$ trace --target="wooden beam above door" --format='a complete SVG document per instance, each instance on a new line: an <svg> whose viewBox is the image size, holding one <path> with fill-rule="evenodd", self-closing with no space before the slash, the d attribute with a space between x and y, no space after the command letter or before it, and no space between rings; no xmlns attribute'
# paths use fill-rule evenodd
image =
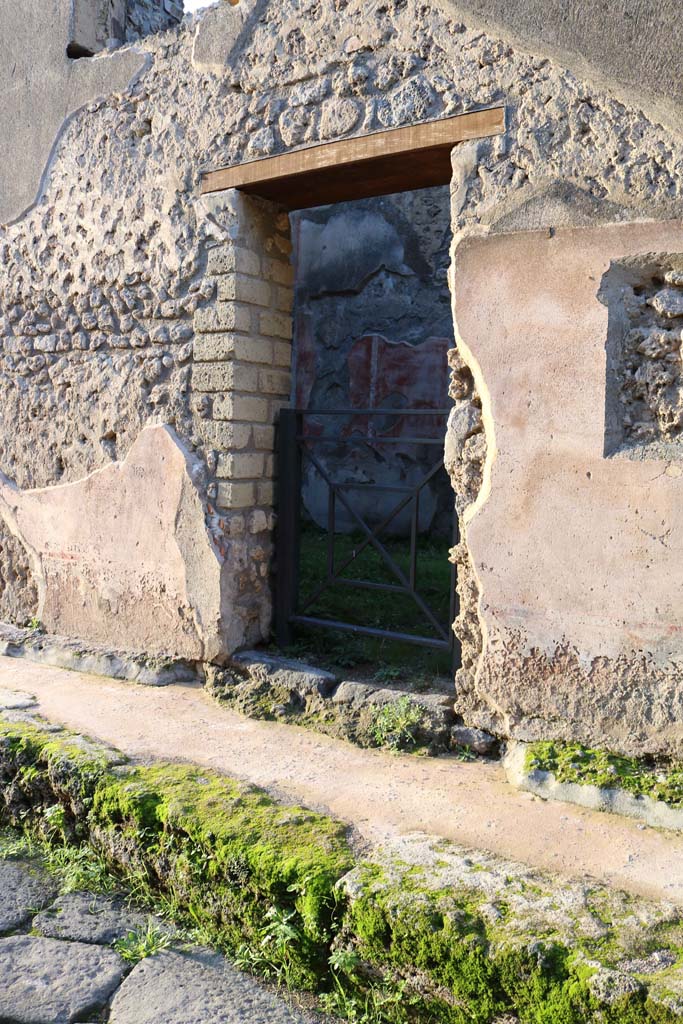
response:
<svg viewBox="0 0 683 1024"><path fill-rule="evenodd" d="M276 156L202 173L202 194L234 188L278 203L289 210L293 210L447 184L451 181L451 149L460 142L502 134L505 129L505 107L493 107L442 119L315 146Z"/></svg>

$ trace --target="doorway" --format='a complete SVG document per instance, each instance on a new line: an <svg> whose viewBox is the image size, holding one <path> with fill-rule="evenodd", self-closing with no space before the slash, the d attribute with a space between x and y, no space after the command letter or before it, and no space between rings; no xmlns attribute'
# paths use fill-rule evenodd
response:
<svg viewBox="0 0 683 1024"><path fill-rule="evenodd" d="M298 211L291 216L295 269L292 407L281 411L278 435L278 512L276 596L277 641L281 648L367 677L428 686L439 676L450 687L460 651L451 626L457 614L455 568L448 553L459 539L453 492L442 461L449 406L447 353L454 343L447 269L450 256L450 191L442 186Z"/></svg>

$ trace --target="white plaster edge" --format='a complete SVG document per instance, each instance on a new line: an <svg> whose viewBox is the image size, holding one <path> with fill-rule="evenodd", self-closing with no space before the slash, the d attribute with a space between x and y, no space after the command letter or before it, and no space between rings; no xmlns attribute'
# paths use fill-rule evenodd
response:
<svg viewBox="0 0 683 1024"><path fill-rule="evenodd" d="M552 773L536 769L528 771L525 766L528 744L518 741L510 741L503 759L503 764L508 782L517 789L531 793L543 799L569 803L600 812L611 813L639 820L652 827L683 831L683 808L674 808L662 801L655 800L647 796L635 796L621 789L585 784L559 782Z"/></svg>
<svg viewBox="0 0 683 1024"><path fill-rule="evenodd" d="M46 196L52 171L54 167L59 149L70 125L85 111L92 105L100 104L114 96L123 96L129 93L137 84L146 71L152 67L153 55L150 51L142 49L137 43L132 43L112 51L106 50L89 58L80 58L92 67L95 61L118 60L123 56L132 53L141 56L140 66L133 72L124 88L101 92L90 98L65 115L64 119L56 134L45 163L34 199L17 215L6 222L0 222L0 229L10 228L24 220L43 200Z"/></svg>
<svg viewBox="0 0 683 1024"><path fill-rule="evenodd" d="M25 538L18 522L18 498L20 494L20 490L13 481L0 471L0 523L4 523L10 533L22 546L26 552L37 590L37 600L36 613L38 618L42 619L47 593L47 584L41 555Z"/></svg>

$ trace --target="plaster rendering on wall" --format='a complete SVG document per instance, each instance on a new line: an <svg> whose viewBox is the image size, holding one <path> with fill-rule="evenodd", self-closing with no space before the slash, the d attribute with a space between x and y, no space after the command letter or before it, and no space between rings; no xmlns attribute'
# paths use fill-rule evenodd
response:
<svg viewBox="0 0 683 1024"><path fill-rule="evenodd" d="M520 281L501 304L508 266L487 270L479 309L495 306L486 341L494 346L489 373L468 357L466 289L470 241L517 231L554 237L583 223L603 231L627 221L673 220L683 204L683 154L674 121L658 117L665 98L650 74L639 103L628 100L634 82L628 68L597 85L581 47L567 51L571 23L508 18L498 3L500 26L481 28L476 0L425 5L405 0L369 5L361 0L225 0L182 22L170 0L128 5L125 46L80 60L67 60L70 0L30 0L0 8L1 39L11 39L13 59L0 62L1 134L13 142L0 153L0 374L0 469L25 494L74 484L124 459L148 424L164 423L205 469L200 491L205 525L224 563L221 576L222 659L242 645L268 639L271 626L272 532L278 497L274 476L275 441L281 407L289 401L293 293L289 220L280 208L230 192L201 197L201 173L338 141L362 145L366 136L493 108L505 112L499 135L461 142L452 153L453 184L427 228L447 220L453 244L437 244L439 274L449 263L460 335L448 356L453 400L446 450L463 536L454 549L460 595L457 629L467 650L457 684L460 714L473 720L499 702L486 721L503 736L514 730L535 693L521 668L511 697L513 675L481 656L492 636L485 586L525 544L540 558L528 508L520 509L521 543L500 547L510 510L501 497L504 436L535 460L523 480L528 505L537 485L560 487L543 455L548 437L576 455L599 416L599 470L627 481L639 459L605 458L606 435L618 424L611 446L652 454L652 445L679 446L676 260L632 283L611 312L597 297L610 264L662 250L681 252L674 240L606 252L590 283L591 361L548 369L529 342L517 355L529 372L489 401L517 335L497 333L503 314L520 309L524 288L532 286L548 324L555 323L567 282ZM307 219L308 238L330 238L332 289L319 277L302 305L320 310L306 386L326 400L349 369L353 345L380 353L378 336L419 349L430 337L451 340L452 316L445 284L427 326L429 274L401 236L381 226L382 217ZM30 621L40 582L18 538L0 529L0 607L4 616ZM539 575L538 616L515 597L513 614L531 631L564 620L566 595L545 562ZM565 415L537 430L536 410L562 411L577 389L585 394L591 388L590 416L569 430ZM365 259L352 246L370 221L391 237L386 267ZM660 33L661 9L638 15L644 28L641 64L657 41L668 67L680 48ZM612 573L603 544L589 577L573 570L574 610ZM568 699L552 720L555 731L569 737L594 726L586 708ZM366 307L337 346L338 287L350 282L356 312ZM589 521L605 519L591 465L577 490ZM677 672L659 664L650 697L665 724L672 715L662 679L673 685ZM400 330L379 322L387 296L401 294L407 310ZM615 66L614 24L629 20L616 4L603 34L607 68ZM578 5L577 39L603 31L587 5ZM536 675L546 680L562 662L547 643ZM619 654L601 674L605 688L621 674ZM487 532L478 522L503 508L508 516ZM121 641L116 620L103 615L101 628ZM628 328L613 349L611 324ZM639 745L654 743L654 731L643 726ZM631 550L624 564L637 573L641 562ZM619 629L601 625L618 648ZM636 311L632 322L622 313L628 301ZM676 744L663 728L656 742ZM164 29L146 36L143 23ZM514 419L499 411L512 402ZM580 629L598 628L589 616ZM645 533L661 536L648 520ZM541 9L530 0L524 14Z"/></svg>

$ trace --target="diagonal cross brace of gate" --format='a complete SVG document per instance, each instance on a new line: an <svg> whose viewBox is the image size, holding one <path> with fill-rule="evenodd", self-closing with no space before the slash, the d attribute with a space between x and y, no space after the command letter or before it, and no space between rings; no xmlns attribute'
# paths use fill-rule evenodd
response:
<svg viewBox="0 0 683 1024"><path fill-rule="evenodd" d="M341 573L371 544L400 582L402 587L396 589L411 596L442 639L448 641L448 635L427 604L416 590L414 584L405 574L378 538L383 529L411 502L417 502L420 492L440 470L442 465L441 461L435 464L416 486L409 495L400 500L374 531L365 521L346 498L341 489L331 478L320 462L308 447L304 447L305 453L325 482L333 495L339 500L364 533L366 538L359 547L336 571L330 573L324 582L304 604L302 611L310 608L324 591L340 580ZM365 581L348 581L363 586ZM386 586L378 585L377 589L386 589Z"/></svg>

